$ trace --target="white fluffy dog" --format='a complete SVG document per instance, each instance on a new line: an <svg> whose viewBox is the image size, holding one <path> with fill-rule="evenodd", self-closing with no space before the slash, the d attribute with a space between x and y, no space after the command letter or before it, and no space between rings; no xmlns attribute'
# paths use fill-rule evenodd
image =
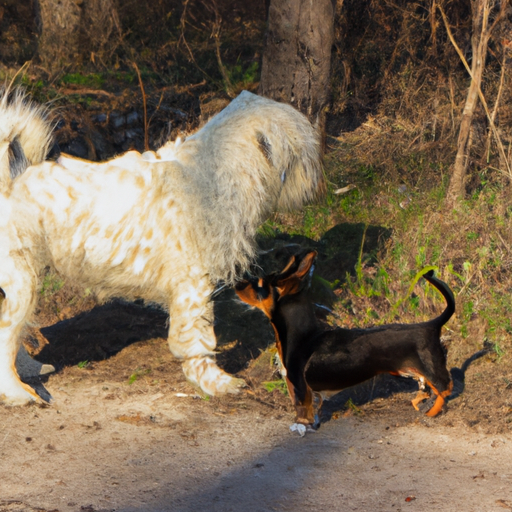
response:
<svg viewBox="0 0 512 512"><path fill-rule="evenodd" d="M69 281L94 289L100 298L120 296L130 299L139 297L162 304L170 313L169 346L174 356L184 359L183 366L186 377L209 394L235 392L244 383L220 370L213 359L216 342L213 330L211 294L218 281L230 283L253 262L256 250L254 240L256 229L274 210L296 208L314 197L323 184L318 135L306 118L291 107L244 92L202 128L183 142L167 144L156 153L140 154L134 151L100 164L62 156L57 162L43 161L51 138L51 129L42 109L29 102L19 93L4 93L0 103L0 397L6 404L22 404L39 398L35 392L19 379L14 364L21 332L34 308L42 272L49 265Z"/></svg>

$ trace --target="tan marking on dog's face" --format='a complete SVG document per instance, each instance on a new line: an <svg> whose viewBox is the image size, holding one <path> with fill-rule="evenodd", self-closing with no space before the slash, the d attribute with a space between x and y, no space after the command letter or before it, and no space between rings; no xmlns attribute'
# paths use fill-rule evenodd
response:
<svg viewBox="0 0 512 512"><path fill-rule="evenodd" d="M235 291L241 300L249 305L257 308L264 312L267 317L271 319L274 306L274 300L272 296L272 288L260 279L257 283L252 281L240 281L235 287Z"/></svg>

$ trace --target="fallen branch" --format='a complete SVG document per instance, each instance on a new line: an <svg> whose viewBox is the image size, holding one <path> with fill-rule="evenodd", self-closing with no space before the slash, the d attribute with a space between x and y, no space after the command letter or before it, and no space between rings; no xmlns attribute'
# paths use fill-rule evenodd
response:
<svg viewBox="0 0 512 512"><path fill-rule="evenodd" d="M59 92L66 95L92 95L105 96L111 98L117 97L116 94L111 93L103 90L99 90L86 88L60 88Z"/></svg>

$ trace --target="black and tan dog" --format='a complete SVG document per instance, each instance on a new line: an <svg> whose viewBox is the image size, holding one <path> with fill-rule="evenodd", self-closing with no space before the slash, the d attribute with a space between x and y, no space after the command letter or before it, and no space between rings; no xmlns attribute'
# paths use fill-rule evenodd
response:
<svg viewBox="0 0 512 512"><path fill-rule="evenodd" d="M425 385L429 386L436 396L435 402L428 412L427 416L435 416L440 412L452 389L452 381L446 366L446 353L440 339L441 328L455 312L455 302L452 292L446 284L434 277L432 270L422 276L441 292L448 305L440 316L429 321L413 324L390 324L367 329L324 328L316 319L312 303L308 296L306 284L317 253L311 252L301 258L293 256L284 270L278 275L245 280L237 284L236 292L243 301L262 310L270 320L275 330L277 348L285 370L289 393L296 410L296 422L314 428L318 427L317 410L322 400L315 400L316 392L338 391L360 383L381 373L411 377L419 381L420 391L411 404L418 410L418 404L429 395L424 391Z"/></svg>

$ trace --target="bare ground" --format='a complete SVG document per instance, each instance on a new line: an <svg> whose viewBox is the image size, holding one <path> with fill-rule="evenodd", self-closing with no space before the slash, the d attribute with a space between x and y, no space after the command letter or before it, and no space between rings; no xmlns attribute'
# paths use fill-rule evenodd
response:
<svg viewBox="0 0 512 512"><path fill-rule="evenodd" d="M59 511L249 511L353 510L358 511L491 511L512 510L512 375L489 354L464 367L463 360L455 363L467 371L455 370L457 395L439 418L431 419L414 411L409 402L415 393L415 384L405 379L384 376L341 394L324 406L322 428L301 438L288 431L294 417L288 399L277 389L270 393L260 383L275 378L268 351L261 352L273 339L268 325L258 311L246 311L227 294L217 302L220 363L230 371L238 372L251 384L241 395L206 399L186 382L179 364L169 352L165 338L166 316L162 311L117 301L40 330L49 343L39 354L39 359L54 364L59 371L35 385L44 387L53 395L54 403L46 407L0 408L0 512Z"/></svg>

